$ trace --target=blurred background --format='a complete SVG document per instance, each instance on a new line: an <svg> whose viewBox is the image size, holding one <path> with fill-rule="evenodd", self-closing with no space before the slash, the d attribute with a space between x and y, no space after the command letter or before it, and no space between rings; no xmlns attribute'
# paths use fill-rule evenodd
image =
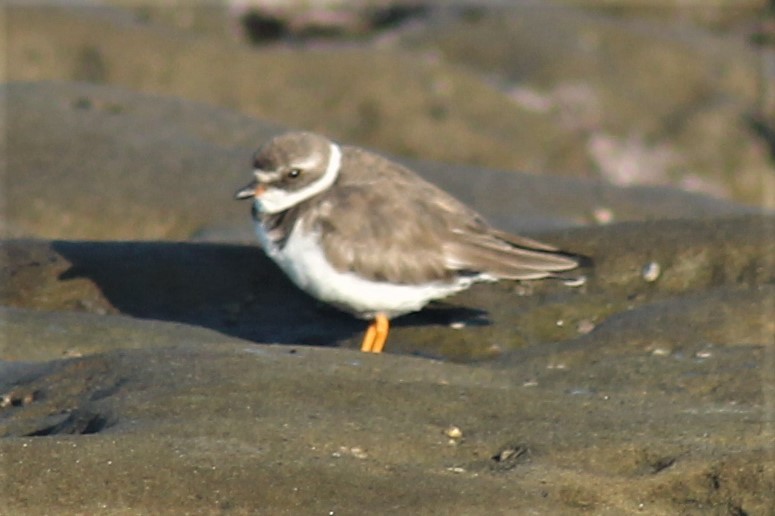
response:
<svg viewBox="0 0 775 516"><path fill-rule="evenodd" d="M308 129L404 158L536 174L589 179L616 186L661 185L759 207L775 205L775 1L769 0L661 0L656 2L576 0L446 2L435 0L342 0L82 1L62 0L54 2L11 2L5 13L5 81L62 81L87 83L196 102L246 115L270 126ZM18 100L10 96L9 156L12 180L9 186L10 234L28 233L33 220L64 229L67 223L13 202L43 191L40 176L32 183L15 171L35 169L29 155L42 155L53 145L29 142L58 122L50 106L29 125L31 109L43 110L41 98L29 98L17 88ZM258 147L264 135L247 128L205 130L212 115L188 123L207 133L202 138L239 147L241 159L247 164L246 149ZM71 108L126 113L118 101L102 101L69 91ZM68 158L60 149L39 170L66 168L75 176L88 149ZM576 222L607 222L617 217L604 206ZM190 236L167 228L150 234ZM162 165L174 167L175 156L169 154ZM156 122L176 121L174 114Z"/></svg>

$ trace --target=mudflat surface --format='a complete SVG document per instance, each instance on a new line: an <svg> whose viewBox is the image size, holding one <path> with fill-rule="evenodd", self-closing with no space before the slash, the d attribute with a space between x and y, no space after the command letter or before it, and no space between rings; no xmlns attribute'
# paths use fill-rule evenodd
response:
<svg viewBox="0 0 775 516"><path fill-rule="evenodd" d="M0 423L5 511L10 513L83 512L307 512L518 513L533 510L550 513L766 513L773 503L773 291L772 242L763 238L775 222L772 217L747 216L713 221L634 223L605 228L568 230L544 236L602 257L583 288L541 283L530 290L507 284L475 288L444 305L396 321L387 353L377 357L356 351L363 324L319 306L294 288L255 248L223 244L17 240L5 241L0 379L3 401ZM643 280L643 266L658 263L662 274L653 283Z"/></svg>
<svg viewBox="0 0 775 516"><path fill-rule="evenodd" d="M2 514L370 514L770 514L775 506L775 218L767 211L757 146L724 117L735 118L750 95L747 57L735 60L735 44L688 45L684 53L667 52L690 83L720 69L730 72L693 105L690 86L683 98L706 123L672 126L673 143L688 163L701 154L689 143L699 132L737 143L724 160L712 153L700 182L727 200L669 187L683 179L625 188L585 172L587 145L575 146L557 125L567 111L524 125L525 90L511 91L512 105L492 82L493 68L514 79L530 69L537 92L562 99L568 90L541 90L538 85L594 66L560 50L578 47L570 37L552 38L554 51L512 63L501 50L522 37L486 11L438 19L428 32L399 31L388 50L274 46L252 49L167 26L141 23L122 8L90 13L52 8L13 11L9 47L11 78L27 80L2 86L6 156L0 252L0 505ZM394 322L386 353L377 357L356 351L365 324L316 302L294 288L254 243L247 206L230 197L249 177L250 154L258 145L287 126L303 126L386 151L479 210L499 227L535 237L593 258L581 288L554 282L485 284ZM563 7L519 18L569 28L591 21L595 38L646 37L648 24L623 24ZM631 99L615 96L618 117L639 117L659 134L675 105L639 105L642 91L630 89ZM585 136L627 142L624 120L607 121ZM659 146L642 155L639 144L629 147L645 170L665 175ZM617 59L648 58L637 44L611 47L624 49ZM258 68L276 73L254 90L248 86ZM598 71L594 91L613 94ZM219 68L227 54L243 66ZM570 67L547 68L549 54ZM342 80L357 77L358 88L342 89ZM403 107L391 93L406 90Z"/></svg>

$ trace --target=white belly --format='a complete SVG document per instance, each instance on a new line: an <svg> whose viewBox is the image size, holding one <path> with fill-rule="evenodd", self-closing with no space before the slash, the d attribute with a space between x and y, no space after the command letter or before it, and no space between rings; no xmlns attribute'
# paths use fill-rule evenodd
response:
<svg viewBox="0 0 775 516"><path fill-rule="evenodd" d="M297 286L319 300L335 305L339 308L365 318L370 318L379 312L391 317L419 310L431 300L442 298L469 287L474 280L473 278L461 278L451 282L434 282L416 285L399 285L368 280L360 277L354 273L337 271L327 262L316 234L304 234L295 226L284 246L281 250L268 238L261 224L256 224L257 234L266 253L286 274Z"/></svg>

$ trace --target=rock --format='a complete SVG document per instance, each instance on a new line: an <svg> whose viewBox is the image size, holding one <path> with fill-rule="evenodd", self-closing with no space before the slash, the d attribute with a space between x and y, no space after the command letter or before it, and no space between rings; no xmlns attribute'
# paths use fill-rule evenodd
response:
<svg viewBox="0 0 775 516"><path fill-rule="evenodd" d="M766 414L761 390L747 390L743 384L764 386L763 346L748 346L704 360L652 357L634 349L617 361L594 352L583 367L571 367L534 387L521 387L522 380L534 370L546 370L546 358L527 355L508 369L456 365L397 355L367 356L354 351L230 342L199 343L184 338L176 345L111 351L24 367L0 375L0 392L36 393L32 403L0 409L0 443L5 465L0 474L4 486L3 507L8 512L81 511L88 507L123 508L144 512L266 509L271 512L383 511L400 506L409 512L436 510L485 514L497 507L519 512L539 507L553 513L586 510L673 512L728 509L761 514L772 504L772 462L763 461L772 438L761 430ZM466 427L466 441L450 447L442 434L427 430L451 419ZM740 378L740 382L726 383L723 392L690 387L705 382L722 382L722 378ZM595 359L615 367L617 381L604 383Z"/></svg>
<svg viewBox="0 0 775 516"><path fill-rule="evenodd" d="M407 35L401 44L416 51L437 52L446 60L476 69L502 86L516 104L539 115L542 124L535 127L543 141L556 141L550 163L529 167L534 170L585 170L588 176L603 177L617 184L670 184L690 190L772 206L772 139L762 135L751 115L772 119L775 107L769 92L775 78L764 63L772 59L772 49L759 48L739 37L728 37L699 29L679 14L670 20L652 20L620 5L616 16L575 3L571 6L522 4L500 9L483 9L475 16L445 17L426 30ZM749 16L756 18L755 9L749 4Z"/></svg>
<svg viewBox="0 0 775 516"><path fill-rule="evenodd" d="M254 242L247 206L232 201L233 192L250 178L249 159L258 146L284 129L276 125L198 103L141 94L119 88L71 83L26 83L6 85L0 89L8 102L8 116L4 119L8 136L8 154L5 181L8 192L3 224L6 235L80 239L196 239ZM532 175L402 159L408 165L478 209L496 225L515 231L546 229L593 221L602 206L611 214L605 221L637 220L646 217L701 217L754 211L744 206L660 187L617 188L598 181Z"/></svg>
<svg viewBox="0 0 775 516"><path fill-rule="evenodd" d="M580 290L545 282L523 291L510 284L480 286L449 300L462 308L432 309L396 321L386 355L376 356L322 346L336 344L356 348L349 335L362 332L362 323L318 310L251 246L159 242L5 241L3 245L2 336L0 371L0 446L4 512L82 511L98 502L103 509L126 507L142 512L268 509L273 512L389 509L399 500L408 513L436 509L489 514L495 506L520 512L539 507L553 513L580 510L679 512L716 509L759 514L772 505L772 462L766 459L772 436L760 429L766 425L773 327L766 308L775 296L771 215L622 224L566 230L542 236L595 257L596 267ZM465 430L465 438L452 447L439 428L451 421ZM488 317L453 331L440 321L465 314ZM641 277L644 259L663 263L660 277L649 283ZM470 362L464 365L392 353L414 353ZM596 321L591 332L577 331L582 321ZM494 357L488 350L494 342L504 350ZM44 476L44 488L30 481Z"/></svg>
<svg viewBox="0 0 775 516"><path fill-rule="evenodd" d="M771 217L747 216L729 219L636 223L541 234L539 238L594 258L594 267L582 270L589 277L583 286L574 288L550 281L529 283L529 291L511 282L477 286L419 313L396 319L391 336L390 350L464 361L493 357L492 347L497 345L499 360L508 362L509 352L529 346L556 353L553 343L564 342L568 350L602 348L609 351L639 342L645 353L663 345L699 347L731 338L744 342L763 343L769 327L757 308L772 294L770 286L775 276L772 258L775 244L766 236L775 223ZM293 287L287 278L254 246L195 244L167 242L14 241L3 242L4 276L0 305L39 310L117 314L204 327L238 338L274 343L356 346L365 324L316 302ZM661 277L649 283L642 277L642 263L655 260L662 264ZM23 358L22 350L9 348L6 352ZM72 343L60 346L59 357ZM592 324L590 332L578 329ZM456 330L448 326L463 321ZM671 334L677 342L665 342Z"/></svg>
<svg viewBox="0 0 775 516"><path fill-rule="evenodd" d="M205 102L328 134L341 139L409 157L485 167L579 177L598 177L621 184L666 184L765 206L772 206L772 104L768 95L767 48L685 24L618 15L572 5L520 5L450 10L424 3L405 6L420 13L406 30L352 44L265 45L257 48L233 36L240 21L212 6L171 8L157 16L151 8L44 7L14 6L8 10L7 81L57 80L102 83Z"/></svg>

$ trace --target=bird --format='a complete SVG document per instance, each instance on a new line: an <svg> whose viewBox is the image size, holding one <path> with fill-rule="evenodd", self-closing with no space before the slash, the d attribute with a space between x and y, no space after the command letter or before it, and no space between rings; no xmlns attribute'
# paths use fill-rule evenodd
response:
<svg viewBox="0 0 775 516"><path fill-rule="evenodd" d="M581 257L527 237L510 234L492 227L479 213L401 164L361 147L338 144L323 135L306 131L291 131L271 138L252 155L252 180L233 195L236 200L252 199L251 212L259 242L266 255L302 290L311 296L369 322L361 344L361 352L382 353L392 318L420 310L428 303L462 291L477 282L564 278L559 274L579 267Z"/></svg>

